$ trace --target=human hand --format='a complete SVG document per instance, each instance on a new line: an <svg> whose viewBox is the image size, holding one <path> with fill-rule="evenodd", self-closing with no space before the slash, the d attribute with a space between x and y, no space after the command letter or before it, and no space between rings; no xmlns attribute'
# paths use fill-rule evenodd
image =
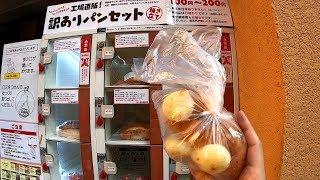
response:
<svg viewBox="0 0 320 180"><path fill-rule="evenodd" d="M239 178L239 180L264 180L266 179L265 174L264 162L263 153L263 148L261 142L253 128L250 122L246 116L243 111L239 111L238 115L237 116L237 121L245 136L247 143L248 147L247 152L247 160L246 165L241 174Z"/></svg>

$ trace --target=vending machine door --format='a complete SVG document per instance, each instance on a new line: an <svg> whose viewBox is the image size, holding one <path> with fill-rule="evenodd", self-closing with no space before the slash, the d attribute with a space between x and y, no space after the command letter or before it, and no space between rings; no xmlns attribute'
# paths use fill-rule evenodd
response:
<svg viewBox="0 0 320 180"><path fill-rule="evenodd" d="M46 65L44 82L45 86L45 94L42 114L46 115L45 125L46 133L46 151L45 160L46 164L49 168L49 173L52 180L85 179L93 179L90 131L90 118L89 114L90 110L89 102L90 98L90 91L89 87L80 85L80 69L82 54L81 49L83 37L74 37L70 38L48 40L47 55L51 57L45 61Z"/></svg>
<svg viewBox="0 0 320 180"><path fill-rule="evenodd" d="M158 31L139 32L131 32L107 33L101 57L104 62L104 101L101 107L101 113L104 118L104 122L106 146L106 155L104 161L104 169L108 175L108 179L131 179L136 180L143 179L163 179L163 150L160 130L156 112L151 97L152 92L163 88L159 85L152 85L145 83L134 77L131 68L133 64L138 65L142 63L150 45Z"/></svg>

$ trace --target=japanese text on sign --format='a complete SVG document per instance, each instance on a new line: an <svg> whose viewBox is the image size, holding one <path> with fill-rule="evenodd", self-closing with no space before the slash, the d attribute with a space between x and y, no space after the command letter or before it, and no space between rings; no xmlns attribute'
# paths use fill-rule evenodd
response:
<svg viewBox="0 0 320 180"><path fill-rule="evenodd" d="M1 149L1 157L14 160L36 164L40 164L40 152L38 134L38 124L22 123L4 121L0 121L0 127Z"/></svg>
<svg viewBox="0 0 320 180"><path fill-rule="evenodd" d="M232 83L233 81L233 75L232 56L231 45L230 34L228 33L222 33L221 42L221 62L223 65L226 71L227 80L225 81L228 83Z"/></svg>
<svg viewBox="0 0 320 180"><path fill-rule="evenodd" d="M38 70L38 64L40 60L40 40L33 40L31 41L27 41L9 44L4 45L2 65L1 79L0 94L0 119L5 120L17 121L22 122L36 122L37 112L36 110L37 106L38 79L39 75Z"/></svg>
<svg viewBox="0 0 320 180"><path fill-rule="evenodd" d="M233 26L233 24L230 9L227 0L172 0L174 5L172 7L172 13L175 24L180 25L206 25L227 26Z"/></svg>
<svg viewBox="0 0 320 180"><path fill-rule="evenodd" d="M148 104L149 102L149 90L147 89L115 89L114 92L114 104Z"/></svg>
<svg viewBox="0 0 320 180"><path fill-rule="evenodd" d="M149 45L149 34L147 33L142 33L138 34L120 34L115 36L115 48L119 48L136 47L148 47Z"/></svg>
<svg viewBox="0 0 320 180"><path fill-rule="evenodd" d="M48 7L47 11L44 34L48 34L62 32L66 32L84 30L94 30L99 28L114 27L118 26L135 25L160 24L167 23L167 18L172 16L166 13L169 8L167 5L167 1L159 0L147 1L149 0L141 0L139 1L135 0L117 1L104 0L100 1L86 1L50 6Z"/></svg>
<svg viewBox="0 0 320 180"><path fill-rule="evenodd" d="M59 40L54 41L54 52L72 51L79 51L80 49L80 38L71 38L67 39Z"/></svg>
<svg viewBox="0 0 320 180"><path fill-rule="evenodd" d="M51 103L54 104L78 104L78 90L52 90L51 95Z"/></svg>

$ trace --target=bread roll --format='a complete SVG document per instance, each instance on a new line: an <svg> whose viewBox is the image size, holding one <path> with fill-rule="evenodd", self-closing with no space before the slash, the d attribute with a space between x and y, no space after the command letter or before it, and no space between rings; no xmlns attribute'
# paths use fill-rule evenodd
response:
<svg viewBox="0 0 320 180"><path fill-rule="evenodd" d="M176 136L172 135L171 135L164 140L164 147L167 152L171 158L175 160L180 162L184 162L189 156L191 151L191 145L186 142L178 139Z"/></svg>
<svg viewBox="0 0 320 180"><path fill-rule="evenodd" d="M149 138L150 134L149 129L147 125L142 123L135 123L128 125L121 129L120 132L120 137L125 140L149 140Z"/></svg>
<svg viewBox="0 0 320 180"><path fill-rule="evenodd" d="M162 111L165 118L172 124L179 122L189 120L187 119L191 116L194 109L194 102L188 90L181 90L170 93L166 96L163 101L162 106Z"/></svg>
<svg viewBox="0 0 320 180"><path fill-rule="evenodd" d="M70 120L68 121L67 121L57 127L57 134L62 137L64 137L70 139L79 140L80 138L79 121L75 120Z"/></svg>
<svg viewBox="0 0 320 180"><path fill-rule="evenodd" d="M231 160L231 156L229 152L224 146L217 144L210 144L203 146L203 147L192 152L191 157L192 161L199 167L199 169L209 174L213 175L222 172L227 169L229 165Z"/></svg>

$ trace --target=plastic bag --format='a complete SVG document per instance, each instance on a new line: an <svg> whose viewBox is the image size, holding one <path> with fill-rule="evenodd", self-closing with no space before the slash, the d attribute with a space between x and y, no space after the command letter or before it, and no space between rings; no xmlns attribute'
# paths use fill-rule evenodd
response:
<svg viewBox="0 0 320 180"><path fill-rule="evenodd" d="M220 49L221 29L216 27L208 26L194 31L190 33L181 28L176 28L166 29L159 32L147 53L144 63L131 68L138 78L148 83L162 84L165 90L157 91L151 95L156 108L160 124L164 147L169 156L176 161L188 164L189 168L196 179L236 179L242 170L245 162L246 150L246 142L243 134L234 119L233 114L226 111L223 107L223 98L225 88L226 76L224 68L219 61L220 55Z"/></svg>

